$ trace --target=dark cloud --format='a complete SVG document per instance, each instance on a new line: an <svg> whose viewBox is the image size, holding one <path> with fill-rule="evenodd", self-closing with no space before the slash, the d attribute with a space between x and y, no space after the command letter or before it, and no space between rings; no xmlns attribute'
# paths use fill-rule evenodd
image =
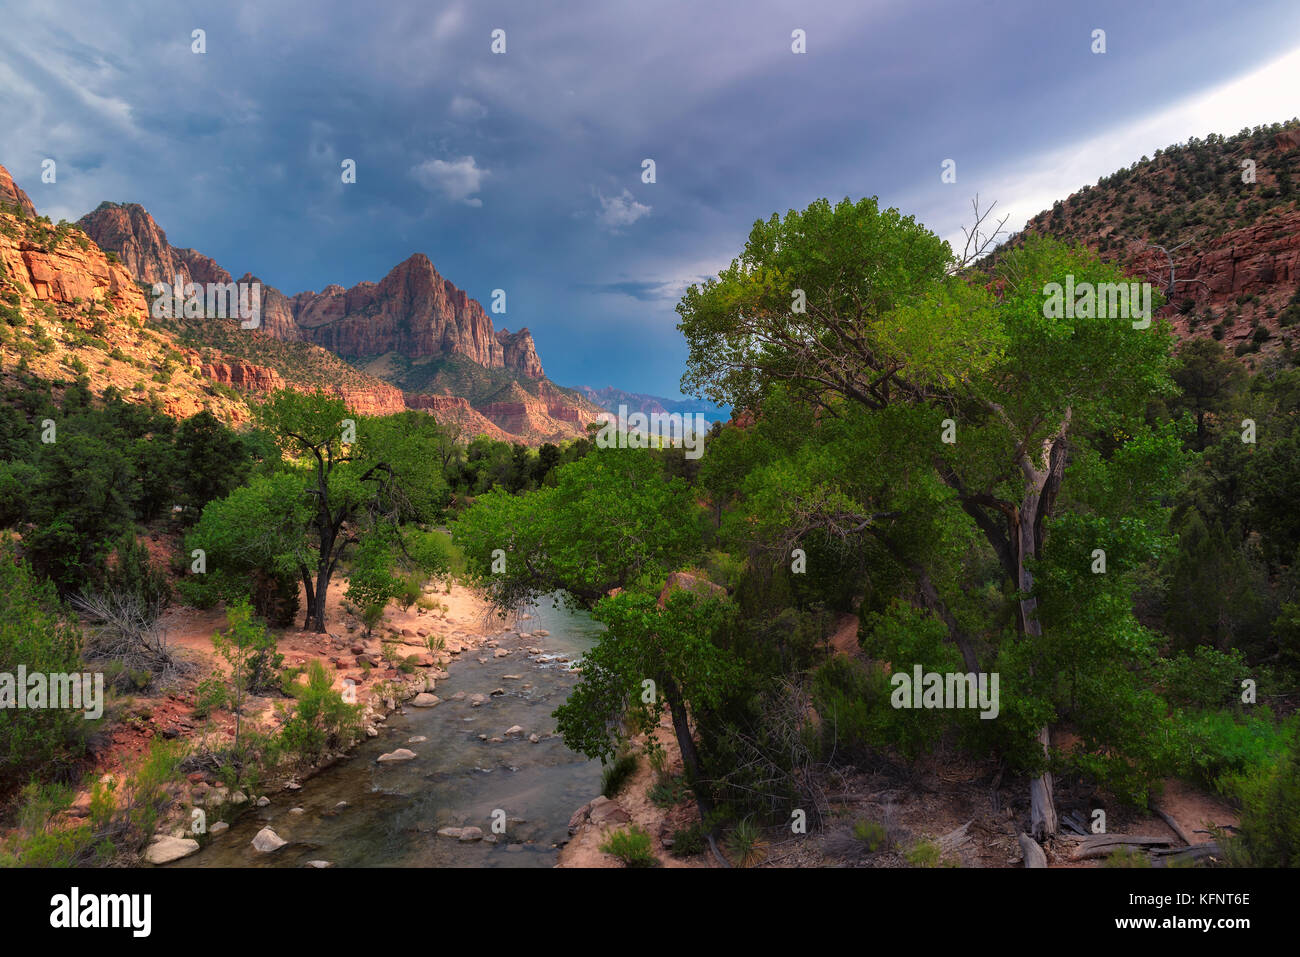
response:
<svg viewBox="0 0 1300 957"><path fill-rule="evenodd" d="M674 395L685 355L672 307L682 288L737 256L754 221L817 199L878 195L947 236L964 220L971 193L1033 157L1101 134L1256 67L1295 44L1300 8L1288 0L1262 0L1244 18L1233 5L1197 0L1175 5L1103 0L1072 11L1036 0L894 4L759 0L628 4L575 0L558 5L517 2L217 2L197 14L162 0L125 5L7 0L0 38L0 156L43 210L74 218L108 198L144 203L177 245L195 246L239 274L250 269L287 292L378 278L414 251L426 252L445 276L482 300L496 287L509 291L509 327L530 326L549 374L562 383L609 382L632 391ZM939 163L956 158L961 187L940 186ZM60 157L58 185L39 184L40 161ZM1108 31L1105 57L1087 52L1094 28ZM490 53L491 30L507 30L507 54ZM807 31L807 54L791 53L790 32ZM206 29L207 54L191 53L192 30ZM340 163L356 160L357 183L342 185ZM656 160L657 183L640 180L644 158Z"/></svg>

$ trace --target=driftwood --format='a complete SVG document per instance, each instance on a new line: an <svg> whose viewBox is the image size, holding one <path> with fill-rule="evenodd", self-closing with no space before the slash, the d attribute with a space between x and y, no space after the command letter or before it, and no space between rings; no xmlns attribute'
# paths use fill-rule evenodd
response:
<svg viewBox="0 0 1300 957"><path fill-rule="evenodd" d="M1022 851L1025 868L1047 868L1047 861L1045 853L1039 844L1027 834L1022 832L1017 836Z"/></svg>
<svg viewBox="0 0 1300 957"><path fill-rule="evenodd" d="M1079 840L1071 858L1075 861L1104 857L1120 848L1139 849L1170 845L1171 839L1163 837L1127 835L1106 835L1093 835Z"/></svg>
<svg viewBox="0 0 1300 957"><path fill-rule="evenodd" d="M1152 809L1177 835L1182 840L1185 845L1191 846L1193 843L1186 833L1176 820L1161 808L1153 806Z"/></svg>
<svg viewBox="0 0 1300 957"><path fill-rule="evenodd" d="M1166 866L1170 863L1180 863L1188 861L1199 861L1206 858L1222 856L1222 851L1217 842L1206 842L1208 843L1182 848L1158 849L1151 851L1156 857L1159 864Z"/></svg>

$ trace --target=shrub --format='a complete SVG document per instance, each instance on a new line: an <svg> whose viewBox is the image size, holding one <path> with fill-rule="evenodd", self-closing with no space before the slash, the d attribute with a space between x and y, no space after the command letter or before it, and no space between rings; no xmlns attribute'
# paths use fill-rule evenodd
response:
<svg viewBox="0 0 1300 957"><path fill-rule="evenodd" d="M886 828L877 821L858 820L853 824L853 834L856 839L866 845L869 851L874 852L887 848L889 842Z"/></svg>
<svg viewBox="0 0 1300 957"><path fill-rule="evenodd" d="M653 867L657 862L651 848L651 839L648 833L635 824L628 828L613 831L605 842L600 845L601 851L619 858L628 867Z"/></svg>
<svg viewBox="0 0 1300 957"><path fill-rule="evenodd" d="M904 857L910 867L931 868L943 866L943 857L942 850L936 841L925 838L921 838L911 845L905 852Z"/></svg>
<svg viewBox="0 0 1300 957"><path fill-rule="evenodd" d="M293 713L284 724L281 733L281 744L304 763L314 763L326 750L344 747L356 737L360 730L361 706L345 703L340 692L333 691L331 677L319 660L312 660L307 669L307 684L294 686L297 703Z"/></svg>
<svg viewBox="0 0 1300 957"><path fill-rule="evenodd" d="M59 601L51 583L39 579L26 564L15 557L11 538L0 539L0 673L15 674L21 664L29 674L74 673L81 671L81 635L73 619ZM10 708L0 718L0 786L23 779L29 772L40 770L45 777L65 777L82 757L89 723L81 710L54 708Z"/></svg>
<svg viewBox="0 0 1300 957"><path fill-rule="evenodd" d="M626 784L638 767L638 758L636 754L628 752L616 756L613 762L605 767L602 773L602 794L606 797L612 799Z"/></svg>
<svg viewBox="0 0 1300 957"><path fill-rule="evenodd" d="M740 867L750 867L762 862L767 856L767 841L763 839L761 830L751 817L746 817L737 823L727 836L726 845L729 854Z"/></svg>
<svg viewBox="0 0 1300 957"><path fill-rule="evenodd" d="M687 828L676 830L673 835L673 844L670 852L677 857L688 857L703 854L706 849L705 839L701 826L697 823Z"/></svg>
<svg viewBox="0 0 1300 957"><path fill-rule="evenodd" d="M1222 842L1229 861L1235 865L1276 868L1300 866L1300 726L1296 726L1290 735L1287 751L1273 763L1236 777L1232 783L1236 795L1243 805L1238 835Z"/></svg>
<svg viewBox="0 0 1300 957"><path fill-rule="evenodd" d="M1208 646L1199 646L1190 654L1182 654L1169 659L1160 659L1155 666L1155 679L1169 702L1177 706L1210 709L1238 702L1239 684L1241 678L1252 673L1241 652L1234 650L1226 654Z"/></svg>

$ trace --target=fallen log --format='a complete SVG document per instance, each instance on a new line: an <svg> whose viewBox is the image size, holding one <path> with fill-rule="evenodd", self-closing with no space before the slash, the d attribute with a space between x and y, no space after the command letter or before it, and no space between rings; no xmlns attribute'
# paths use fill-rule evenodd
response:
<svg viewBox="0 0 1300 957"><path fill-rule="evenodd" d="M1095 835L1080 840L1071 856L1071 860L1084 860L1104 857L1121 848L1136 850L1144 850L1154 847L1170 845L1171 839L1162 837L1114 835Z"/></svg>
<svg viewBox="0 0 1300 957"><path fill-rule="evenodd" d="M1181 863L1187 861L1199 861L1206 858L1222 857L1222 851L1217 842L1206 842L1208 843L1182 848L1158 849L1152 852L1157 858L1160 863L1166 866L1170 863Z"/></svg>
<svg viewBox="0 0 1300 957"><path fill-rule="evenodd" d="M1179 824L1173 817L1158 806L1152 806L1152 810L1175 832L1185 845L1192 846L1193 842Z"/></svg>
<svg viewBox="0 0 1300 957"><path fill-rule="evenodd" d="M1044 868L1048 867L1045 853L1039 844L1026 833L1022 832L1018 834L1018 841L1022 850L1024 868Z"/></svg>

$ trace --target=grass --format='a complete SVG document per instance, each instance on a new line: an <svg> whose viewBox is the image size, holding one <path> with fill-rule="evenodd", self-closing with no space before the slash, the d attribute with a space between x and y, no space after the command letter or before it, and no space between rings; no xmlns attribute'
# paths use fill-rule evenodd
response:
<svg viewBox="0 0 1300 957"><path fill-rule="evenodd" d="M613 798L627 783L630 778L636 771L639 763L637 755L633 753L624 753L617 756L612 763L606 766L602 773L602 794L607 798Z"/></svg>

